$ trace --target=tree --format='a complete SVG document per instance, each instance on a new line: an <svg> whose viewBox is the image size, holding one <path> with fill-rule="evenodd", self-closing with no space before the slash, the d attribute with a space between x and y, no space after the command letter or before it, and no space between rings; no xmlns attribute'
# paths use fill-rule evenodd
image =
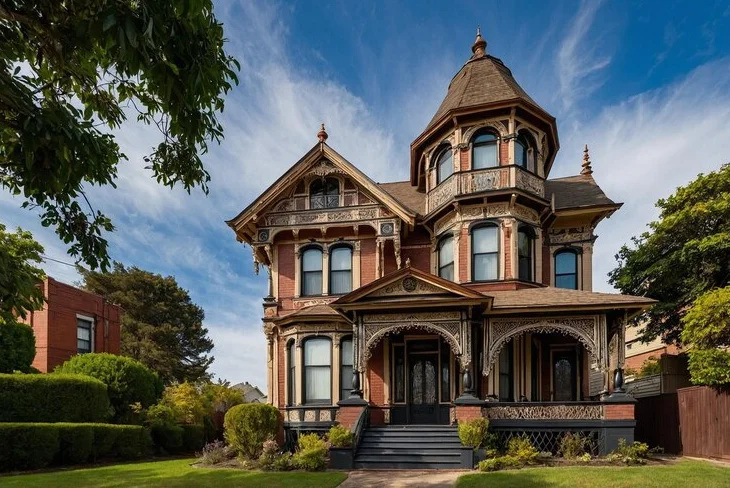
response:
<svg viewBox="0 0 730 488"><path fill-rule="evenodd" d="M214 358L208 355L214 344L207 335L208 331L203 326L204 312L202 308L193 303L187 291L179 287L174 277L165 277L142 270L136 267L126 268L122 264L114 262L112 271L106 273L80 270L84 281L83 286L89 291L103 296L111 302L121 306L123 310L122 321L121 353L138 360L159 374L165 384L200 381L208 378L207 370Z"/></svg>
<svg viewBox="0 0 730 488"><path fill-rule="evenodd" d="M215 17L211 0L6 0L0 3L0 186L25 198L24 207L38 208L43 226L54 226L59 237L70 246L69 253L93 268L108 269L109 259L103 232L114 230L110 219L93 208L84 191L91 185L114 185L119 162L126 158L112 136L131 112L139 122L158 127L162 140L145 159L156 181L166 186L182 185L188 192L199 185L206 192L210 177L200 158L212 141L219 142L224 134L216 115L224 109L223 97L237 81L234 69L240 69L238 62L224 52L223 27Z"/></svg>
<svg viewBox="0 0 730 488"><path fill-rule="evenodd" d="M609 274L610 282L625 293L650 297L660 302L636 321L644 326L641 337L646 342L660 336L667 343L687 344L689 348L689 367L693 382L700 384L730 384L730 353L717 348L730 348L730 164L725 164L717 171L706 175L700 174L696 180L679 189L670 198L658 200L657 205L661 210L659 220L649 224L651 231L633 239L633 247L623 246L617 255L618 267Z"/></svg>

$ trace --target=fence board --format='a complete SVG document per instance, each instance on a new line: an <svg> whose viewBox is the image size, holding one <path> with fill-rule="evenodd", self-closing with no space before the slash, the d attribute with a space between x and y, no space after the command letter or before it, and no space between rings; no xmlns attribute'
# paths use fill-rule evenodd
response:
<svg viewBox="0 0 730 488"><path fill-rule="evenodd" d="M710 458L730 459L730 392L702 386L698 387L681 388L677 390L682 446L684 455Z"/></svg>
<svg viewBox="0 0 730 488"><path fill-rule="evenodd" d="M635 408L636 427L635 432L635 440L647 443L651 447L662 447L665 453L674 454L680 454L682 450L677 392L658 395L638 398Z"/></svg>

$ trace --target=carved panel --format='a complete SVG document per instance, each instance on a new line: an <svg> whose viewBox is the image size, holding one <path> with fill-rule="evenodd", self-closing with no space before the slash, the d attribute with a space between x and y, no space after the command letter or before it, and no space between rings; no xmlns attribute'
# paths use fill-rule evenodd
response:
<svg viewBox="0 0 730 488"><path fill-rule="evenodd" d="M588 241L593 239L592 229L586 225L582 227L570 228L563 228L549 229L549 240L550 244L561 244L584 241Z"/></svg>
<svg viewBox="0 0 730 488"><path fill-rule="evenodd" d="M265 216L265 225L270 226L292 226L322 223L341 222L360 221L364 220L371 221L378 218L378 208L375 206L363 206L359 207L341 207L329 209L320 209L313 211L307 211L295 213L273 214Z"/></svg>
<svg viewBox="0 0 730 488"><path fill-rule="evenodd" d="M517 169L516 176L516 187L522 189L526 190L539 196L544 197L544 184L543 180L521 169Z"/></svg>
<svg viewBox="0 0 730 488"><path fill-rule="evenodd" d="M539 216L538 212L532 209L519 205L515 205L512 209L512 213L514 216L531 223L535 224L539 224Z"/></svg>
<svg viewBox="0 0 730 488"><path fill-rule="evenodd" d="M418 294L435 294L444 293L444 290L435 286L412 277L408 277L397 281L370 294L369 296L374 297L398 296Z"/></svg>
<svg viewBox="0 0 730 488"><path fill-rule="evenodd" d="M603 407L599 405L559 405L542 406L544 405L530 406L523 405L483 407L483 416L489 419L519 419L542 420L599 420L603 418Z"/></svg>
<svg viewBox="0 0 730 488"><path fill-rule="evenodd" d="M307 174L310 175L322 176L326 176L335 173L345 174L342 170L329 161L323 159L316 163L312 167Z"/></svg>
<svg viewBox="0 0 730 488"><path fill-rule="evenodd" d="M508 168L489 168L491 169L478 170L462 174L462 193L469 193L500 189L509 186L509 175Z"/></svg>
<svg viewBox="0 0 730 488"><path fill-rule="evenodd" d="M505 216L509 215L509 203L496 203L494 204L490 204L486 206L466 207L462 209L461 213L464 220L472 220Z"/></svg>
<svg viewBox="0 0 730 488"><path fill-rule="evenodd" d="M428 210L430 211L435 209L452 200L456 193L457 179L453 175L439 185L428 194Z"/></svg>

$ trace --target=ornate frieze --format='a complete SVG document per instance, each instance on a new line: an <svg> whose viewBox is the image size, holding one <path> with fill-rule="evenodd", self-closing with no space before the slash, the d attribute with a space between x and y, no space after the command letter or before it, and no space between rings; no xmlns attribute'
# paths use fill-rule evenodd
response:
<svg viewBox="0 0 730 488"><path fill-rule="evenodd" d="M327 160L323 159L316 163L312 167L307 174L321 177L336 173L344 174L345 172L331 162Z"/></svg>
<svg viewBox="0 0 730 488"><path fill-rule="evenodd" d="M521 205L516 205L512 207L511 211L514 216L519 218L530 223L537 225L539 224L539 216L538 212L532 209L525 207Z"/></svg>
<svg viewBox="0 0 730 488"><path fill-rule="evenodd" d="M526 190L539 196L544 197L544 181L541 179L523 170L518 169L516 175L516 187L522 189Z"/></svg>
<svg viewBox="0 0 730 488"><path fill-rule="evenodd" d="M603 407L600 405L575 405L558 404L549 406L541 405L524 405L483 407L483 416L489 419L511 419L548 420L599 420L603 418Z"/></svg>
<svg viewBox="0 0 730 488"><path fill-rule="evenodd" d="M550 244L564 244L576 242L590 241L593 240L594 236L591 228L587 226L571 228L557 228L549 229L548 234Z"/></svg>
<svg viewBox="0 0 730 488"><path fill-rule="evenodd" d="M456 195L457 185L457 178L452 175L445 181L440 184L430 192L429 192L427 197L428 203L428 210L431 211L441 206L451 200Z"/></svg>
<svg viewBox="0 0 730 488"><path fill-rule="evenodd" d="M472 171L461 174L462 180L462 193L472 193L491 190L495 190L507 187L509 184L509 168L491 168L488 169Z"/></svg>
<svg viewBox="0 0 730 488"><path fill-rule="evenodd" d="M374 292L368 296L376 297L399 296L414 294L434 294L443 293L445 290L412 277L406 277Z"/></svg>
<svg viewBox="0 0 730 488"><path fill-rule="evenodd" d="M504 137L508 132L507 126L498 120L488 120L464 129L462 133L462 144L468 145L470 143L473 136L476 131L483 128L493 128L499 133L501 137Z"/></svg>
<svg viewBox="0 0 730 488"><path fill-rule="evenodd" d="M292 226L338 222L364 221L371 221L378 218L378 206L345 207L341 207L329 209L320 209L312 211L304 211L295 213L275 214L266 215L264 219L266 226Z"/></svg>
<svg viewBox="0 0 730 488"><path fill-rule="evenodd" d="M489 204L485 206L463 207L461 213L463 220L474 220L488 218L500 217L509 215L509 203L496 203L494 204Z"/></svg>

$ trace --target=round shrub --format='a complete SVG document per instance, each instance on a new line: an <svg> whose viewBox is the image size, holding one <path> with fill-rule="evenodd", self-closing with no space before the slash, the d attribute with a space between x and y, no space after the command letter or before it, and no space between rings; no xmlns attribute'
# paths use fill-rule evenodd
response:
<svg viewBox="0 0 730 488"><path fill-rule="evenodd" d="M298 442L298 448L296 452L293 456L293 462L299 468L308 471L318 471L324 469L326 465L327 446L326 442L315 433L300 435Z"/></svg>
<svg viewBox="0 0 730 488"><path fill-rule="evenodd" d="M105 384L96 379L81 375L61 374L46 375L0 374L0 392L2 392L2 406L0 410L0 422L98 422L106 420L110 413L110 405Z"/></svg>
<svg viewBox="0 0 730 488"><path fill-rule="evenodd" d="M328 440L331 446L335 448L344 448L351 447L353 443L354 437L352 431L349 429L340 425L334 425L330 430L328 434Z"/></svg>
<svg viewBox="0 0 730 488"><path fill-rule="evenodd" d="M249 459L254 460L260 456L264 441L277 435L280 421L280 413L273 405L256 403L237 405L228 410L224 418L225 438L229 445L239 454Z"/></svg>
<svg viewBox="0 0 730 488"><path fill-rule="evenodd" d="M136 415L132 406L138 403L141 408L147 408L153 404L160 398L162 386L157 374L138 361L131 358L105 353L88 353L74 356L56 369L56 373L69 373L84 374L97 379L106 384L110 402L114 412L112 420L119 423L132 422Z"/></svg>
<svg viewBox="0 0 730 488"><path fill-rule="evenodd" d="M0 319L0 352L0 373L11 373L16 370L25 373L31 372L31 365L36 354L35 345L35 338L31 327L22 323L14 322L6 322Z"/></svg>

